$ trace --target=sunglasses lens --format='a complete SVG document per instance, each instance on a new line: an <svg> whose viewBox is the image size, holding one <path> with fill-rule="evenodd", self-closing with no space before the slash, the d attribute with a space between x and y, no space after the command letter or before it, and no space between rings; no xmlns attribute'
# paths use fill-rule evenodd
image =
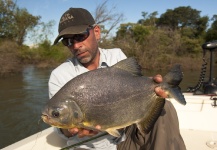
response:
<svg viewBox="0 0 217 150"><path fill-rule="evenodd" d="M80 34L76 34L72 37L68 38L64 38L62 39L62 43L66 46L70 46L74 44L75 40L77 42L81 42L87 39L88 38L90 33L89 34L89 30L92 28L88 28L84 33Z"/></svg>
<svg viewBox="0 0 217 150"><path fill-rule="evenodd" d="M68 43L69 38L66 38L62 39L62 42L64 46L69 46L69 41Z"/></svg>
<svg viewBox="0 0 217 150"><path fill-rule="evenodd" d="M62 41L62 42L65 46L69 46L75 43L74 42L74 41L79 42L81 42L85 40L88 36L89 35L82 34L78 34L76 35L71 38L64 38Z"/></svg>
<svg viewBox="0 0 217 150"><path fill-rule="evenodd" d="M78 34L73 37L74 40L78 42L81 42L88 38L89 34L87 32L83 34Z"/></svg>

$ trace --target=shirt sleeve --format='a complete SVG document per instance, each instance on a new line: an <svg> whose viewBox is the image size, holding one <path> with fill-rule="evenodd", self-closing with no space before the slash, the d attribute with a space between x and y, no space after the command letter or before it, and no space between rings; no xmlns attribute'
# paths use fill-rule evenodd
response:
<svg viewBox="0 0 217 150"><path fill-rule="evenodd" d="M49 92L49 98L52 98L63 85L61 85L59 81L57 76L52 72L50 76L48 84Z"/></svg>
<svg viewBox="0 0 217 150"><path fill-rule="evenodd" d="M121 49L118 49L118 55L117 55L119 60L118 61L128 58L126 56Z"/></svg>
<svg viewBox="0 0 217 150"><path fill-rule="evenodd" d="M59 66L51 72L51 73L48 83L49 94L49 98L53 97L60 89L61 88L70 80L76 76L77 76L78 73L75 70L74 64L70 61L69 60Z"/></svg>

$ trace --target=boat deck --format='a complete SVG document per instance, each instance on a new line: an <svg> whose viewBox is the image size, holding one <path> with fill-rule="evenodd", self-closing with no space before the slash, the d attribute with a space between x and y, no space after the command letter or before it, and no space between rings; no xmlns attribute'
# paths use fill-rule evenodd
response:
<svg viewBox="0 0 217 150"><path fill-rule="evenodd" d="M185 93L185 96L187 103L185 106L181 105L176 101L174 99L170 99L177 111L178 116L179 120L180 129L181 133L186 145L187 149L188 150L217 150L217 121L216 117L217 113L217 107L213 107L212 105L214 100L210 100L210 96L198 95L196 96L191 93Z"/></svg>

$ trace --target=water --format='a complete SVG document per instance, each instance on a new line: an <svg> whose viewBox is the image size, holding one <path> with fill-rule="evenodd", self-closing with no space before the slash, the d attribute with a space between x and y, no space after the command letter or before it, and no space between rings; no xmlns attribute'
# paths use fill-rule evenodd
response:
<svg viewBox="0 0 217 150"><path fill-rule="evenodd" d="M18 74L12 77L0 79L0 121L0 148L1 148L13 143L48 127L44 122L38 123L39 119L40 121L41 109L42 107L48 99L48 89L47 85L50 72L50 70L43 70L37 69L32 66L28 66L23 70L22 74Z"/></svg>
<svg viewBox="0 0 217 150"><path fill-rule="evenodd" d="M48 88L47 84L51 70L37 69L32 66L27 66L22 73L12 77L4 78L0 78L0 123L0 148L4 147L20 140L44 129L50 126L42 122L38 123L40 119L41 110L48 99ZM188 71L189 72L184 72L184 78L181 84L182 91L185 91L188 86L195 86L198 80L201 71L196 71L192 72ZM152 76L158 73L154 72L146 72L146 76ZM157 72L163 75L163 72ZM216 73L214 77L217 77Z"/></svg>

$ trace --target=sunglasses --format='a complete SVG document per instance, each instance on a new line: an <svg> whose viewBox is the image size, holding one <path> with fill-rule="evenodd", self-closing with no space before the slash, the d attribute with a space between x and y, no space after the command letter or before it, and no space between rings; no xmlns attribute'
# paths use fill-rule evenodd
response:
<svg viewBox="0 0 217 150"><path fill-rule="evenodd" d="M67 46L68 47L73 45L75 41L77 42L81 42L85 40L89 37L90 33L89 31L93 28L95 27L88 27L85 32L84 32L80 34L76 34L71 37L67 38L63 38L62 41L63 45Z"/></svg>

